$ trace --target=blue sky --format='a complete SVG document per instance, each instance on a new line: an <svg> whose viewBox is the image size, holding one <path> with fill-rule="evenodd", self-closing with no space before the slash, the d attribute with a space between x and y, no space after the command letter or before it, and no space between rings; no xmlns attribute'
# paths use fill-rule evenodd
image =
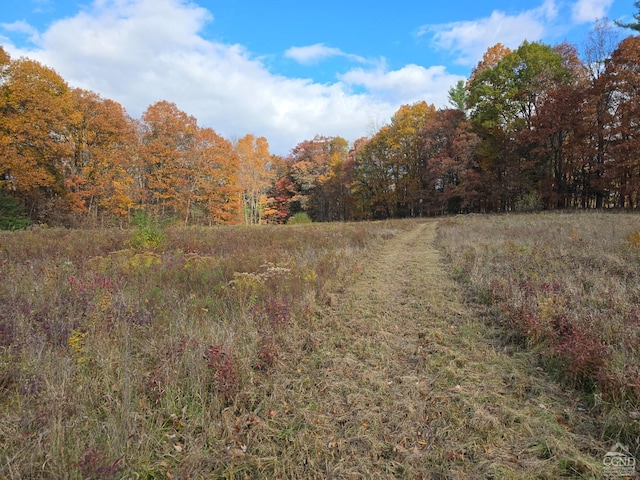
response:
<svg viewBox="0 0 640 480"><path fill-rule="evenodd" d="M273 153L284 155L299 142L317 135L340 135L351 141L378 130L401 105L423 100L440 107L447 106L447 90L460 79L466 79L487 48L499 42L515 49L525 39L554 45L566 40L580 46L596 18L630 20L635 10L632 0L489 0L426 1L406 0L384 1L338 0L313 1L291 0L262 1L230 0L24 0L4 5L0 11L0 44L14 57L27 56L55 69L73 86L88 89L121 103L133 117L139 118L144 109L158 100L167 100L232 141L248 133L268 138Z"/></svg>

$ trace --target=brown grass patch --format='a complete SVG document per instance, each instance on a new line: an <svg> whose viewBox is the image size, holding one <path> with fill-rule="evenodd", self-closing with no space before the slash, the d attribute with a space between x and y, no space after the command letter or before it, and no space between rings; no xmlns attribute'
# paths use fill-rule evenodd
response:
<svg viewBox="0 0 640 480"><path fill-rule="evenodd" d="M439 232L439 244L449 258L458 277L470 287L477 299L491 307L495 318L511 341L534 352L540 363L552 376L580 392L592 413L600 418L604 438L610 443L621 441L640 454L638 412L640 408L640 292L640 253L634 240L640 220L636 214L575 213L571 214L551 214L460 217L444 222Z"/></svg>

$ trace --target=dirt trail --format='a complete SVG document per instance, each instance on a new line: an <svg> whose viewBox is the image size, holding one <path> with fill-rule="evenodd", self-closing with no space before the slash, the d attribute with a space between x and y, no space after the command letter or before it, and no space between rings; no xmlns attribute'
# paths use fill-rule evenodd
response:
<svg viewBox="0 0 640 480"><path fill-rule="evenodd" d="M451 278L434 243L437 222L423 222L391 239L368 263L311 335L317 343L302 361L309 384L307 391L309 406L304 413L305 426L298 439L308 443L308 475L320 472L327 478L521 478L596 477L599 463L606 449L587 435L592 429L589 418L581 413L576 399L561 390L532 363L529 354L502 347L497 334L482 317L482 311L465 302L463 291Z"/></svg>

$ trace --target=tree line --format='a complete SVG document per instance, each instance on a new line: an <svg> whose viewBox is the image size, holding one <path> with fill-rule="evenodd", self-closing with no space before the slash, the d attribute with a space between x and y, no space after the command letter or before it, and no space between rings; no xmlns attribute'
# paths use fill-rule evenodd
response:
<svg viewBox="0 0 640 480"><path fill-rule="evenodd" d="M487 50L466 82L462 81L449 90L450 108L439 109L424 102L401 106L385 127L350 144L344 138L317 136L296 145L285 158L271 154L267 139L249 134L231 142L164 100L149 106L138 120L131 118L120 104L87 90L72 88L53 70L27 58L13 59L0 46L0 228L19 228L31 221L69 225L124 224L133 212L144 211L158 218L173 218L187 224L242 223L282 223L302 211L316 221L352 220L475 212L494 212L572 208L593 209L612 208L639 209L640 181L640 36L630 36L619 42L615 28L605 20L596 24L579 55L577 48L565 43L556 46L524 41L515 51L498 44ZM636 23L621 25L638 30Z"/></svg>

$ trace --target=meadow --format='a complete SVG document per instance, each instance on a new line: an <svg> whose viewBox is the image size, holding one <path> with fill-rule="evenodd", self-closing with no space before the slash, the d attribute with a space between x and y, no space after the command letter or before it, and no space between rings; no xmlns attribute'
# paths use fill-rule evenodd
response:
<svg viewBox="0 0 640 480"><path fill-rule="evenodd" d="M470 470L482 454L488 472L496 456L482 440L504 447L520 443L515 432L531 432L547 421L547 446L554 435L574 441L564 419L544 412L532 416L530 403L540 404L523 389L512 396L530 399L521 411L510 410L504 423L493 419L481 428L465 409L439 411L469 389L455 372L482 385L482 375L501 377L454 351L485 340L481 331L499 332L491 351L524 352L534 375L543 370L579 400L580 411L566 415L570 422L587 413L593 421L578 428L598 446L571 447L573 453L588 452L589 460L560 467L593 479L605 445L621 441L638 453L640 406L640 217L631 214L573 213L452 217L438 220L436 245L472 311L484 312L479 318L440 319L442 325L428 329L435 311L427 302L429 294L401 286L414 299L406 303L421 322L414 341L424 346L406 358L413 376L431 384L428 394L414 386L360 379L354 384L367 389L346 396L343 386L352 373L336 366L375 358L381 366L394 352L384 345L376 350L375 338L388 338L375 316L351 319L362 331L338 324L343 317L326 315L340 304L345 290L373 263L384 246L417 227L413 220L280 226L185 228L142 223L136 228L93 230L39 229L0 233L0 478L116 479L135 478L299 478L300 472L339 472L346 463L340 452L346 435L370 442L364 452L380 445L378 478L410 477L430 458L438 471L446 472L444 461ZM408 428L416 429L413 415L426 425L436 419L433 445L420 436L413 447L387 444L386 420L395 416ZM393 388L395 397L382 403L387 410L353 420L344 410L329 410L347 399L383 398ZM549 447L536 445L536 478L554 478L559 470ZM403 408L402 393L424 395L424 412ZM519 464L502 454L507 470L528 479L524 452ZM528 370L517 373L506 363L504 376L535 386L545 379L528 380ZM450 448L455 425L455 441L474 439L465 452ZM338 400L323 406L318 396L333 392ZM363 456L361 472L373 472L370 460ZM427 266L412 258L416 276ZM334 417L334 421L313 425L306 423ZM370 363L372 376L383 367ZM395 310L380 304L384 316ZM491 408L478 404L475 413Z"/></svg>
<svg viewBox="0 0 640 480"><path fill-rule="evenodd" d="M640 451L640 217L634 214L581 212L573 213L457 217L440 223L438 243L450 263L453 275L468 288L475 301L488 306L492 310L491 319L500 326L507 344L533 352L540 365L558 381L582 394L585 405L601 423L602 431L593 433L606 439L624 442L637 456Z"/></svg>
<svg viewBox="0 0 640 480"><path fill-rule="evenodd" d="M0 233L0 461L0 478L187 478L200 472L224 479L246 469L266 478L277 474L276 459L287 445L286 407L272 398L275 392L286 391L297 353L308 347L310 326L320 306L328 304L341 283L356 271L363 252L404 228L401 224L365 223L275 227L163 228L149 224L133 230L80 230L46 229ZM232 459L245 455L247 436L264 446L256 463L238 468Z"/></svg>

